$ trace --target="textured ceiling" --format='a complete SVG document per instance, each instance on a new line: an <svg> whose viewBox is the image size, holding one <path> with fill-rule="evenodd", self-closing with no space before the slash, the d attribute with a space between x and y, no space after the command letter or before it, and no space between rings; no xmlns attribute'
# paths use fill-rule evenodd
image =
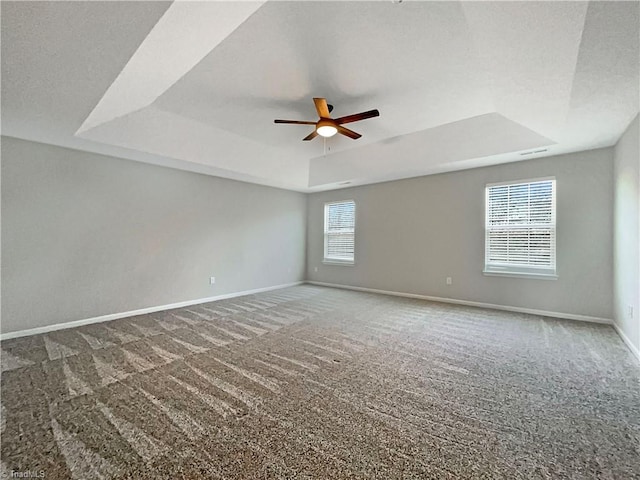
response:
<svg viewBox="0 0 640 480"><path fill-rule="evenodd" d="M393 2L385 0L370 2L103 2L2 2L2 122L3 134L188 170L303 191L332 189L347 181L355 185L613 145L638 111L639 55L639 2ZM334 106L333 117L379 108L382 116L349 125L364 136L356 141L340 136L301 142L313 127L273 124L275 118L317 120L311 97L326 97ZM524 157L521 152L533 149L546 151Z"/></svg>

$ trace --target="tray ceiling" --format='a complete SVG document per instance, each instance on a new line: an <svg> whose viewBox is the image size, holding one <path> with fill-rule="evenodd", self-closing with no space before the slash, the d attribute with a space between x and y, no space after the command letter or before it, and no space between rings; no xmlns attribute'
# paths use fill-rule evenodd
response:
<svg viewBox="0 0 640 480"><path fill-rule="evenodd" d="M639 110L638 2L404 2L399 4L386 0L367 2L137 2L2 2L2 134L198 172L302 191L327 190L348 182L354 185L514 161L613 145ZM273 124L275 118L316 120L312 97L326 97L334 106L333 117L378 108L382 116L351 125L364 136L356 141L339 136L302 143L311 127ZM526 157L520 154L531 149L544 151Z"/></svg>

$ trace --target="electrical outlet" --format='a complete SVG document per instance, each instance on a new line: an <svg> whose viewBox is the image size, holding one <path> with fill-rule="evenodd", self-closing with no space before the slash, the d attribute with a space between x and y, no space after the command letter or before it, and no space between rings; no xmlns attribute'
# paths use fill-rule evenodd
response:
<svg viewBox="0 0 640 480"><path fill-rule="evenodd" d="M211 278L210 276L210 285L211 285L215 284L216 278L212 276Z"/></svg>
<svg viewBox="0 0 640 480"><path fill-rule="evenodd" d="M446 277L446 285L452 285L452 277Z"/></svg>
<svg viewBox="0 0 640 480"><path fill-rule="evenodd" d="M316 272L318 272L318 267L314 267L314 272L318 273Z"/></svg>
<svg viewBox="0 0 640 480"><path fill-rule="evenodd" d="M627 311L629 319L633 319L634 315L634 309L632 305L628 305Z"/></svg>

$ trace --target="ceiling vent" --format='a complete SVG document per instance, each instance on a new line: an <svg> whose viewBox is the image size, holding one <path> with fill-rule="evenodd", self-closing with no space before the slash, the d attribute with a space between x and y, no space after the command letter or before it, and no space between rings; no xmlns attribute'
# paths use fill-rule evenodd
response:
<svg viewBox="0 0 640 480"><path fill-rule="evenodd" d="M549 150L545 148L545 149L534 150L520 153L521 156L529 155L533 154L542 153L547 151Z"/></svg>

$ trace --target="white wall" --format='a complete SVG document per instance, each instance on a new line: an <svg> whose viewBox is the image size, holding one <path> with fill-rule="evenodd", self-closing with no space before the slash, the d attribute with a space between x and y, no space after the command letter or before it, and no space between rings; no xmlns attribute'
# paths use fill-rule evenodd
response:
<svg viewBox="0 0 640 480"><path fill-rule="evenodd" d="M614 206L614 320L628 342L632 343L638 353L640 350L640 181L639 120L637 115L615 147L614 178L615 197ZM633 310L633 315L629 311L630 306Z"/></svg>
<svg viewBox="0 0 640 480"><path fill-rule="evenodd" d="M212 177L10 138L2 136L2 333L10 332L71 321L304 280L305 270L306 198L303 194ZM209 285L209 276L216 276L216 285Z"/></svg>
<svg viewBox="0 0 640 480"><path fill-rule="evenodd" d="M311 194L308 202L307 279L315 281L509 306L610 319L612 315L612 254L613 148L608 148L560 156L319 193ZM486 183L542 177L557 177L557 257L558 281L484 276L484 191ZM323 265L323 202L354 198L356 202L356 243L355 266ZM454 278L451 287L444 284L447 276Z"/></svg>

